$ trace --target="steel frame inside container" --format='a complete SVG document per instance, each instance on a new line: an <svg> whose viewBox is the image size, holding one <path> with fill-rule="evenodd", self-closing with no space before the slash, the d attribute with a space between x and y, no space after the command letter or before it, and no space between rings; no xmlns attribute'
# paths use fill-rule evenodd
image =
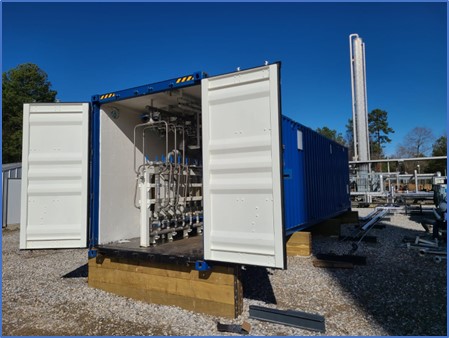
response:
<svg viewBox="0 0 449 338"><path fill-rule="evenodd" d="M90 190L91 192L89 220L90 224L89 245L90 249L107 244L103 249L113 248L119 249L123 252L129 251L145 253L149 250L142 250L135 239L140 236L139 221L139 210L132 205L132 200L137 193L136 174L132 169L136 159L132 157L135 152L134 145L138 146L137 157L152 163L159 163L164 162L179 163L179 159L175 158L167 159L166 149L176 148L173 142L166 144L155 134L150 132L144 135L151 141L151 147L147 149L139 149L139 144L142 139L133 129L137 125L145 123L144 119L148 119L148 115L162 111L169 113L175 118L180 115L175 106L179 104L181 98L187 105L189 100L197 100L201 103L201 80L208 75L200 71L192 74L153 84L146 85L100 95L93 95L92 100L93 113L91 119L91 127L92 153ZM201 159L200 149L192 150L192 156L185 159L186 153L182 154L182 161L199 164ZM200 253L202 244L196 239L193 246ZM171 240L171 233L161 235L166 241ZM191 116L198 125L200 116ZM195 223L199 223L200 217L197 213ZM167 112L168 107L174 108L172 112ZM166 248L159 253L168 253ZM110 246L114 241L117 245ZM161 251L152 249L148 251ZM199 146L199 138L196 145ZM184 233L184 237L189 234Z"/></svg>

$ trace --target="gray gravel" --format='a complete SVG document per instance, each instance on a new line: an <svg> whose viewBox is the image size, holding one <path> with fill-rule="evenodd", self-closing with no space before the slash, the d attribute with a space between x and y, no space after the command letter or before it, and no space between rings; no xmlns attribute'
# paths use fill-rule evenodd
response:
<svg viewBox="0 0 449 338"><path fill-rule="evenodd" d="M417 252L399 247L404 236L425 236L424 229L419 223L423 217L395 214L383 229L374 229L370 234L378 237L378 244L361 243L356 254L367 256L367 266L356 266L352 269L325 269L313 267L312 263L313 257L289 257L287 271L248 267L242 272L244 287L244 311L239 318L232 320L199 314L174 307L149 304L118 296L88 287L86 275L87 250L47 250L19 251L19 232L17 227L10 227L2 231L2 335L227 335L216 330L216 322L241 324L246 319L252 326L251 335L320 335L310 331L248 319L248 305L258 305L282 309L291 309L324 315L326 320L326 335L447 335L446 287L447 273L446 260L438 264L433 262L431 257L420 257ZM338 241L335 237L313 236L313 254L333 252L343 254L351 250L351 243ZM348 234L355 230L352 225L344 225L343 232ZM362 217L373 209L358 209ZM76 270L71 274L79 277L66 278L61 277Z"/></svg>

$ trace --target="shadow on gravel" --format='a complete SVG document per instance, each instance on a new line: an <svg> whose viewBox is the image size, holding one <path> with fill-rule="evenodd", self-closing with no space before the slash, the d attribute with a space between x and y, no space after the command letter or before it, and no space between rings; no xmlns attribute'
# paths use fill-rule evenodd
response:
<svg viewBox="0 0 449 338"><path fill-rule="evenodd" d="M414 212L408 215L409 219L416 222L422 225L424 231L428 233L432 233L433 226L434 226L436 222L435 219L432 214L427 213L423 214L422 214Z"/></svg>
<svg viewBox="0 0 449 338"><path fill-rule="evenodd" d="M254 266L246 266L246 269L242 271L241 275L243 288L243 294L244 298L255 300L262 301L268 304L277 304L276 299L269 277L270 272L266 268Z"/></svg>
<svg viewBox="0 0 449 338"><path fill-rule="evenodd" d="M406 335L427 336L431 335L446 336L447 332L447 273L446 260L440 263L435 263L431 255L420 257L417 250L408 250L400 245L403 237L431 236L423 230L412 230L388 224L385 229L375 230L379 244L361 244L366 246L367 266L355 266L353 270L341 269L327 269L327 273L337 280L343 289L350 294L362 310L387 331L391 335ZM425 217L414 216L414 220L418 222L425 221ZM355 255L366 255L357 251ZM347 242L349 247L351 242Z"/></svg>
<svg viewBox="0 0 449 338"><path fill-rule="evenodd" d="M79 278L88 277L88 265L87 263L70 272L65 275L62 276L62 278Z"/></svg>

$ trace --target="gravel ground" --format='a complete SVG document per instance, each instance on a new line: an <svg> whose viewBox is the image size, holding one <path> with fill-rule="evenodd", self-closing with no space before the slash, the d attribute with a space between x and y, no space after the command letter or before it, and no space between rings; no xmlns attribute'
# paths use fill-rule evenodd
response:
<svg viewBox="0 0 449 338"><path fill-rule="evenodd" d="M241 324L246 319L252 326L251 335L320 335L311 331L248 319L248 305L258 305L282 309L291 309L324 315L326 322L326 335L447 335L447 274L446 259L441 263L434 263L431 257L420 257L417 252L399 247L404 236L426 235L421 223L423 217L394 214L389 221L382 221L386 228L372 230L369 235L378 236L377 244L362 243L356 254L367 256L367 266L356 266L352 269L329 269L317 268L312 265L313 255L332 252L342 254L351 251L351 243L338 241L336 237L313 236L313 253L312 257L289 257L287 271L250 267L242 271L244 287L244 313L234 321L195 313L175 307L149 304L114 295L88 287L86 275L87 250L47 250L19 251L19 232L17 226L2 230L2 335L236 335L217 332L216 322ZM344 225L343 232L348 234L354 231L354 226ZM373 209L358 209L361 217Z"/></svg>

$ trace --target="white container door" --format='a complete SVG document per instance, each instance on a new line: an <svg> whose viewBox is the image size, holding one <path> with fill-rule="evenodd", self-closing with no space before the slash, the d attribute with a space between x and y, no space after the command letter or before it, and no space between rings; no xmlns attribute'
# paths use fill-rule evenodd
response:
<svg viewBox="0 0 449 338"><path fill-rule="evenodd" d="M89 116L89 103L37 103L24 105L22 171L22 184L20 242L20 249L69 248L82 248L87 246L88 164Z"/></svg>
<svg viewBox="0 0 449 338"><path fill-rule="evenodd" d="M281 268L286 268L282 209L280 131L279 64L266 66L204 79L202 81L203 174L204 178L204 257L209 260Z"/></svg>

